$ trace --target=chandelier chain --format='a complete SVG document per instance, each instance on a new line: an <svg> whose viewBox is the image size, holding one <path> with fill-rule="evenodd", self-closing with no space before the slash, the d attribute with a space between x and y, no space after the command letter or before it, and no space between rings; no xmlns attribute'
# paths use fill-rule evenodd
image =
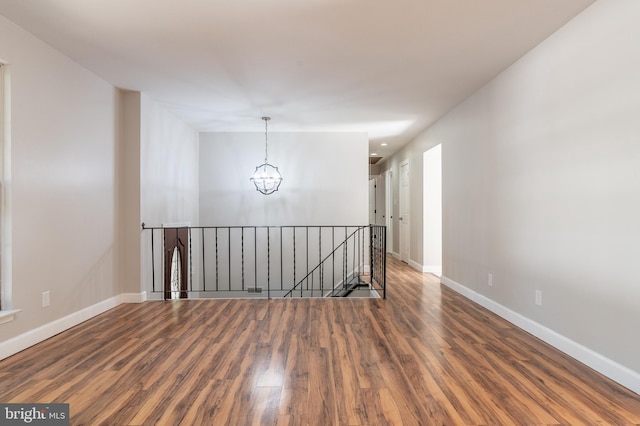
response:
<svg viewBox="0 0 640 426"><path fill-rule="evenodd" d="M265 123L265 163L268 163L268 137L267 124L270 119L270 117L262 117Z"/></svg>

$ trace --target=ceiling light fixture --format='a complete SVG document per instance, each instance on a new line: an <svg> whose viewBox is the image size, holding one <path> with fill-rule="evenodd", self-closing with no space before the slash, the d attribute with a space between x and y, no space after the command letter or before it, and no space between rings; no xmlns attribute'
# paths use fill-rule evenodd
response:
<svg viewBox="0 0 640 426"><path fill-rule="evenodd" d="M250 179L256 187L257 191L265 195L268 195L278 191L280 185L283 179L277 167L271 165L268 161L268 139L267 124L271 117L262 117L265 123L265 158L264 163L256 167L256 169L253 175Z"/></svg>

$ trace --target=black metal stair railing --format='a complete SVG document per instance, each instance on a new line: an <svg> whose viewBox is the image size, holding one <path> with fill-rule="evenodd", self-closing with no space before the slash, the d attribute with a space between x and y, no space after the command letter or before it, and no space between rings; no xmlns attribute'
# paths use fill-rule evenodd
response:
<svg viewBox="0 0 640 426"><path fill-rule="evenodd" d="M313 295L315 290L324 296L339 297L345 297L355 292L370 291L381 290L383 299L385 297L386 283L386 230L385 226L370 225L365 227L359 227L350 234L331 252L317 265L311 270L286 293L284 297L292 297L298 290L301 297L305 290ZM341 252L341 276L337 287L333 276L332 285L327 293L324 283L326 268L330 266L335 271L336 252ZM368 265L361 261L365 251L363 246L366 237L368 237L369 261ZM350 245L353 255L349 256ZM362 245L364 250L359 251Z"/></svg>
<svg viewBox="0 0 640 426"><path fill-rule="evenodd" d="M306 297L339 296L386 297L386 230L384 226L371 225L361 226L216 226L194 227L148 227L143 224L143 264L150 264L150 268L143 268L143 280L152 298L187 298L226 297L230 298L251 297Z"/></svg>

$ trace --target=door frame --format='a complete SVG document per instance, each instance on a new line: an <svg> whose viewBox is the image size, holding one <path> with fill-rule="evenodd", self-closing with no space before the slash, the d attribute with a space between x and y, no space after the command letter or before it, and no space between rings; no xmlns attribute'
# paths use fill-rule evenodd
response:
<svg viewBox="0 0 640 426"><path fill-rule="evenodd" d="M188 298L188 262L189 232L189 228L185 227L165 227L163 232L164 242L164 299L168 300L172 299L171 279L171 274L173 255L176 249L179 255L180 262L178 266L180 277L179 299L184 299Z"/></svg>
<svg viewBox="0 0 640 426"><path fill-rule="evenodd" d="M384 173L385 177L385 220L386 230L387 246L386 251L392 253L393 253L393 173L391 168Z"/></svg>
<svg viewBox="0 0 640 426"><path fill-rule="evenodd" d="M410 246L411 224L411 218L410 213L405 214L409 217L403 217L403 207L406 207L406 211L410 212L410 176L411 171L409 158L408 159L400 163L399 184L399 213L398 217L399 229L399 254L402 261L409 263L410 261ZM407 167L406 196L403 197L403 181L402 171L405 166ZM406 227L406 237L403 239L403 227ZM403 243L406 243L406 255L403 251Z"/></svg>
<svg viewBox="0 0 640 426"><path fill-rule="evenodd" d="M441 154L442 150L442 144L437 144L423 153L423 262L423 272L429 272L439 276L442 274L442 158Z"/></svg>
<svg viewBox="0 0 640 426"><path fill-rule="evenodd" d="M370 177L369 182L369 224L373 225L377 224L377 177L373 176L375 177Z"/></svg>

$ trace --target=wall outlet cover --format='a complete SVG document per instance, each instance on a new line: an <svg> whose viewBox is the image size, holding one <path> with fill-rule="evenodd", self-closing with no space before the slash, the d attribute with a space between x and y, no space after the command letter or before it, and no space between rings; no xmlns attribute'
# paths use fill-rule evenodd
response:
<svg viewBox="0 0 640 426"><path fill-rule="evenodd" d="M536 305L541 307L542 305L542 293L540 290L536 290L535 293L535 303Z"/></svg>
<svg viewBox="0 0 640 426"><path fill-rule="evenodd" d="M42 307L48 307L50 304L50 291L47 291L42 293Z"/></svg>

